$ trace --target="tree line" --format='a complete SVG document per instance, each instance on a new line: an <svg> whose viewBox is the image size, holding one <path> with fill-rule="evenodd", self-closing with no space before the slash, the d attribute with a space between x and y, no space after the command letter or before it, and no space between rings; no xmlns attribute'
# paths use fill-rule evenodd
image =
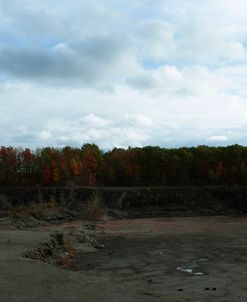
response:
<svg viewBox="0 0 247 302"><path fill-rule="evenodd" d="M131 148L125 149L117 148L104 152L96 144L85 144L80 148L65 147L63 148L55 148L47 147L34 150L1 146L0 151L0 186L31 186L35 185L50 186L63 186L71 184L75 185L94 186L171 186L204 185L243 185L247 184L247 148L239 145L234 145L226 147L212 147L204 146L170 149L153 146L149 146L141 148Z"/></svg>

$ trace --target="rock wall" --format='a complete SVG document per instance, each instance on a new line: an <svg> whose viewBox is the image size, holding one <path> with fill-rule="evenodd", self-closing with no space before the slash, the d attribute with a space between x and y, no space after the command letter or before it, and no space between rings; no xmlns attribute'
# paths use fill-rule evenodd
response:
<svg viewBox="0 0 247 302"><path fill-rule="evenodd" d="M0 209L7 202L13 206L17 206L28 205L32 203L38 203L56 201L59 205L73 208L86 202L91 195L95 192L99 192L106 207L114 209L124 210L129 209L142 210L148 208L156 208L165 212L188 212L200 214L210 214L241 213L247 213L247 187L224 187L220 186L218 187L143 187L137 188L93 187L12 187L13 188L4 187L0 188Z"/></svg>

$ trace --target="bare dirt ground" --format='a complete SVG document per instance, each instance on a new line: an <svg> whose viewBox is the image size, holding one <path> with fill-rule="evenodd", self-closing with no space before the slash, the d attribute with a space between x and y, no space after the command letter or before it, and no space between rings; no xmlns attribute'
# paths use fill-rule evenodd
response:
<svg viewBox="0 0 247 302"><path fill-rule="evenodd" d="M109 221L103 224L97 224L96 230L85 229L83 220L58 225L42 226L30 229L13 229L4 228L0 229L0 301L7 302L50 301L73 302L81 301L92 302L104 301L108 302L124 301L128 302L137 301L191 301L195 302L206 301L243 302L247 301L247 217L182 217L178 218L164 218ZM23 253L33 249L41 242L48 240L50 234L55 232L64 233L65 237L77 250L77 257L64 269L39 261L23 258ZM97 243L103 244L104 248L95 248L90 245L86 237L95 238Z"/></svg>

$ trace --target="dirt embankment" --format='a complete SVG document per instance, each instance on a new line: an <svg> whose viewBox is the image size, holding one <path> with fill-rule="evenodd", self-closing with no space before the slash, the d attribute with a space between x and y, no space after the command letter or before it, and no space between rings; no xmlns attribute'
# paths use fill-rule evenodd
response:
<svg viewBox="0 0 247 302"><path fill-rule="evenodd" d="M0 209L4 209L4 203L15 207L26 206L33 204L40 204L53 202L60 207L64 207L67 209L77 210L84 205L93 193L99 192L106 209L112 209L114 215L118 216L118 210L124 211L129 218L143 217L170 216L218 215L225 214L240 214L247 213L247 187L225 187L219 186L217 187L151 187L129 188L103 187L66 187L62 188L56 187L49 188L31 187L0 188Z"/></svg>

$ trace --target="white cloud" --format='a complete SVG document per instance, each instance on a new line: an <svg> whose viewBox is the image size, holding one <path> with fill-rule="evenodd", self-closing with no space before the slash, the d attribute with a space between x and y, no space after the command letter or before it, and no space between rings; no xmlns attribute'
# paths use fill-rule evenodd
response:
<svg viewBox="0 0 247 302"><path fill-rule="evenodd" d="M152 120L152 119L147 116L139 114L126 114L125 116L126 120L132 123L133 123L134 126L137 126L152 127L154 124Z"/></svg>
<svg viewBox="0 0 247 302"><path fill-rule="evenodd" d="M175 28L170 23L159 20L148 20L140 23L137 37L139 46L139 51L141 55L155 61L156 60L162 59L165 57L171 57L176 49L176 44L174 36L175 32Z"/></svg>
<svg viewBox="0 0 247 302"><path fill-rule="evenodd" d="M98 2L45 0L41 2L26 0L21 1L14 0L6 1L0 0L0 132L2 144L21 145L34 147L48 144L59 146L67 144L78 145L88 141L97 143L106 148L118 146L158 144L172 146L182 145L247 143L247 60L246 51L247 5L245 0L237 0L233 2L226 0L201 0L169 1L127 0L121 3L111 0Z"/></svg>
<svg viewBox="0 0 247 302"><path fill-rule="evenodd" d="M168 146L207 144L243 143L247 142L247 104L244 97L223 93L215 93L215 89L204 96L196 93L185 96L173 91L155 94L151 92L144 93L125 86L118 86L113 93L79 89L57 89L41 87L31 84L25 90L20 86L13 84L14 90L5 90L2 94L2 100L0 106L0 127L5 130L1 132L2 144L30 146L34 147L47 145L58 146L70 145L79 146L86 142L97 143L103 148L138 146L157 144ZM198 91L198 84L193 77L196 91ZM224 140L225 136L229 140Z"/></svg>
<svg viewBox="0 0 247 302"><path fill-rule="evenodd" d="M103 119L99 117L94 114L90 114L86 116L83 119L87 125L89 125L93 127L104 127L111 124L111 121L104 119Z"/></svg>
<svg viewBox="0 0 247 302"><path fill-rule="evenodd" d="M228 137L225 135L212 135L214 136L210 136L208 139L209 141L214 142L224 142L228 140Z"/></svg>
<svg viewBox="0 0 247 302"><path fill-rule="evenodd" d="M51 132L47 130L42 130L44 131L40 131L40 134L39 132L38 137L42 140L46 140L51 138L52 136Z"/></svg>

